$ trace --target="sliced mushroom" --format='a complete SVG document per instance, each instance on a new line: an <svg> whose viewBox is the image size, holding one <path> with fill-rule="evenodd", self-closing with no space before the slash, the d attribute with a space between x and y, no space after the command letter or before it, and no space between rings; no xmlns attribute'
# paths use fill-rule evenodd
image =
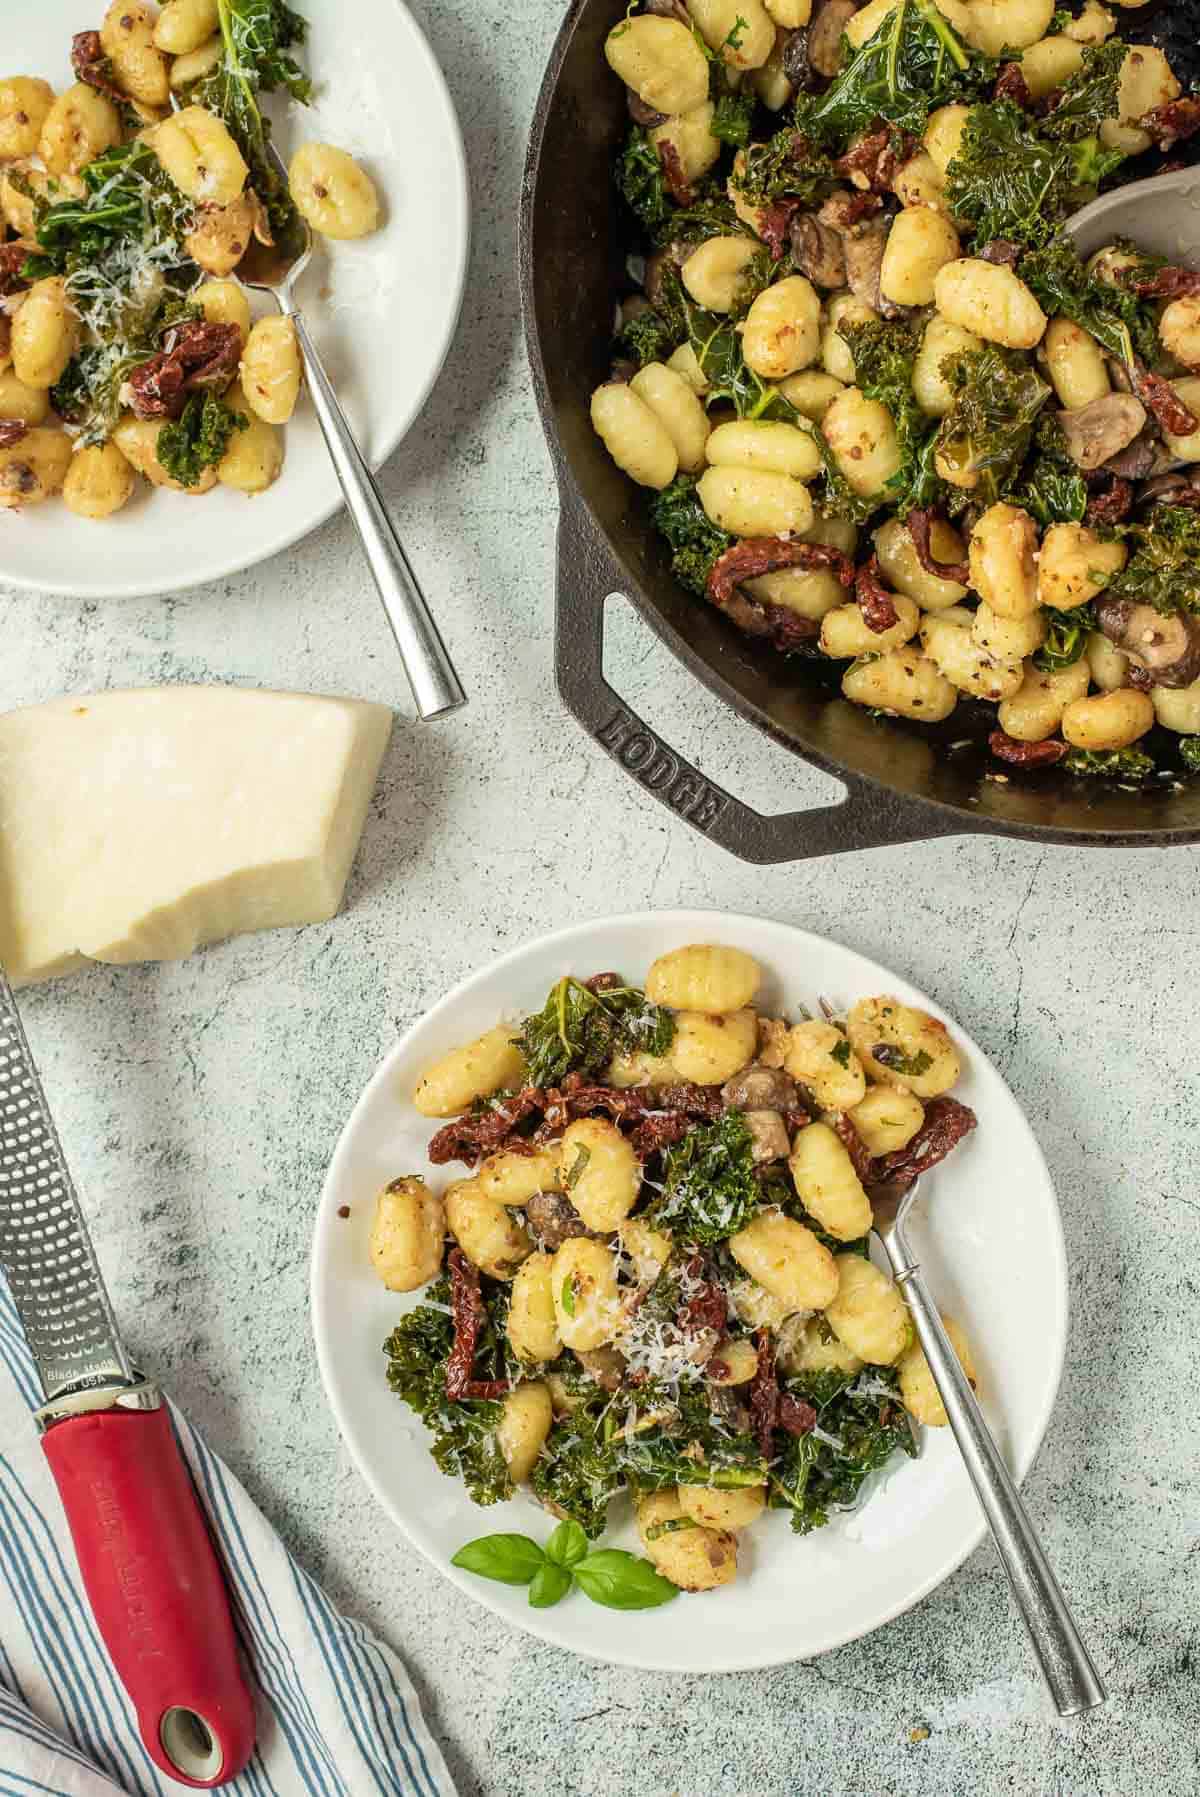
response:
<svg viewBox="0 0 1200 1797"><path fill-rule="evenodd" d="M1163 615L1152 606L1118 598L1101 599L1096 604L1097 617L1104 635L1149 673L1151 685L1176 688L1187 686L1200 677L1200 620L1181 613Z"/></svg>
<svg viewBox="0 0 1200 1797"><path fill-rule="evenodd" d="M563 1192L551 1190L534 1193L526 1203L524 1209L529 1230L540 1248L553 1253L569 1238L588 1235L589 1231L573 1205Z"/></svg>
<svg viewBox="0 0 1200 1797"><path fill-rule="evenodd" d="M643 286L647 300L657 309L661 309L664 302L663 278L668 269L679 270L695 246L673 241L646 258Z"/></svg>
<svg viewBox="0 0 1200 1797"><path fill-rule="evenodd" d="M645 104L632 88L626 87L626 105L629 116L634 123L646 129L653 129L665 123L669 116Z"/></svg>
<svg viewBox="0 0 1200 1797"><path fill-rule="evenodd" d="M751 1063L725 1082L721 1090L721 1096L727 1106L747 1111L795 1109L800 1103L795 1079L781 1069L770 1068L756 1063Z"/></svg>
<svg viewBox="0 0 1200 1797"><path fill-rule="evenodd" d="M782 55L781 64L784 75L795 92L809 92L820 91L825 85L825 79L813 68L809 54L809 26L805 25L794 29L788 33Z"/></svg>
<svg viewBox="0 0 1200 1797"><path fill-rule="evenodd" d="M787 1158L791 1146L786 1126L780 1113L772 1108L745 1112L745 1121L750 1134L752 1158L755 1165L764 1165Z"/></svg>
<svg viewBox="0 0 1200 1797"><path fill-rule="evenodd" d="M842 238L838 231L824 224L812 213L799 213L793 217L790 227L790 240L793 261L797 269L818 287L837 289L846 285L846 264Z"/></svg>
<svg viewBox="0 0 1200 1797"><path fill-rule="evenodd" d="M1136 438L1146 423L1146 408L1131 394L1113 392L1078 409L1058 412L1057 416L1064 433L1068 452L1077 465L1085 469L1094 469L1108 462Z"/></svg>
<svg viewBox="0 0 1200 1797"><path fill-rule="evenodd" d="M1200 488L1189 472L1181 470L1156 474L1142 485L1137 494L1138 503L1147 502L1159 502L1200 505Z"/></svg>
<svg viewBox="0 0 1200 1797"><path fill-rule="evenodd" d="M1161 467L1165 453L1161 440L1152 428L1148 427L1141 430L1129 444L1115 455L1108 458L1103 465L1107 471L1122 478L1134 480L1145 478Z"/></svg>
<svg viewBox="0 0 1200 1797"><path fill-rule="evenodd" d="M876 217L865 221L853 230L842 233L847 283L855 297L875 311L889 318L899 317L903 309L883 297L880 286L881 265L890 229L890 218Z"/></svg>
<svg viewBox="0 0 1200 1797"><path fill-rule="evenodd" d="M822 77L831 78L839 72L842 61L842 39L847 24L858 9L855 0L824 0L823 4L817 3L807 29L807 59L813 70Z"/></svg>
<svg viewBox="0 0 1200 1797"><path fill-rule="evenodd" d="M627 1368L625 1357L614 1347L606 1345L596 1349L579 1351L576 1357L600 1387L606 1391L613 1392L619 1388Z"/></svg>

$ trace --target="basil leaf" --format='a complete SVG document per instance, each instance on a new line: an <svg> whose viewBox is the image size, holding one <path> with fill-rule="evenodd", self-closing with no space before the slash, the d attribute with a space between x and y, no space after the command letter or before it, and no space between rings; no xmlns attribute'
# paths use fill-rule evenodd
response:
<svg viewBox="0 0 1200 1797"><path fill-rule="evenodd" d="M528 1584L546 1563L546 1557L541 1547L529 1537L515 1533L498 1533L478 1538L462 1547L452 1558L452 1564L486 1578L516 1586Z"/></svg>
<svg viewBox="0 0 1200 1797"><path fill-rule="evenodd" d="M582 1175L591 1159L591 1151L581 1144L577 1150L576 1156L571 1168L565 1178L565 1188L568 1192L572 1191Z"/></svg>
<svg viewBox="0 0 1200 1797"><path fill-rule="evenodd" d="M577 1521L566 1519L557 1526L546 1543L545 1552L548 1560L560 1568L573 1568L587 1554L587 1538L583 1529Z"/></svg>
<svg viewBox="0 0 1200 1797"><path fill-rule="evenodd" d="M570 1590L573 1582L571 1572L562 1567L547 1560L538 1570L530 1584L528 1601L531 1607L546 1608L557 1604Z"/></svg>
<svg viewBox="0 0 1200 1797"><path fill-rule="evenodd" d="M576 1308L575 1299L574 1275L568 1275L563 1282L561 1293L561 1308L567 1316L574 1317Z"/></svg>
<svg viewBox="0 0 1200 1797"><path fill-rule="evenodd" d="M679 1589L655 1570L649 1561L621 1550L605 1549L589 1555L573 1568L575 1580L592 1601L618 1610L636 1610L656 1607L672 1600L679 1595Z"/></svg>

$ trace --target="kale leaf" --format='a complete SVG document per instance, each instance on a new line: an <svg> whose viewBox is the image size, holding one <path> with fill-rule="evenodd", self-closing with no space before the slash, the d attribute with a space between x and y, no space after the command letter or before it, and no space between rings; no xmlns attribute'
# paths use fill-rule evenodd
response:
<svg viewBox="0 0 1200 1797"><path fill-rule="evenodd" d="M233 432L248 428L249 419L231 408L213 391L191 394L178 420L163 424L156 440L156 456L167 473L185 487L195 487L205 470L221 461Z"/></svg>
<svg viewBox="0 0 1200 1797"><path fill-rule="evenodd" d="M590 1539L596 1539L605 1529L608 1504L625 1483L611 1447L611 1414L603 1415L608 1408L608 1395L600 1392L591 1403L580 1403L567 1417L553 1425L530 1476L534 1495L557 1515L576 1521Z"/></svg>
<svg viewBox="0 0 1200 1797"><path fill-rule="evenodd" d="M937 440L938 453L945 463L966 475L975 475L973 485L958 488L949 501L952 511L970 501L995 502L1025 457L1031 443L1034 421L1052 391L1024 354L988 343L978 350L958 351L944 360L942 370L955 395L951 410L942 421Z"/></svg>
<svg viewBox="0 0 1200 1797"><path fill-rule="evenodd" d="M503 1405L492 1400L448 1400L445 1391L445 1371L454 1338L453 1322L448 1312L450 1289L445 1277L428 1289L428 1302L409 1311L385 1341L382 1349L388 1357L387 1377L390 1388L414 1410L434 1436L430 1452L443 1473L462 1480L476 1504L488 1505L512 1496L513 1486L497 1436ZM506 1372L502 1311L506 1306L503 1289L484 1279L481 1283L490 1319L479 1339L475 1363L488 1369L480 1377L503 1376Z"/></svg>
<svg viewBox="0 0 1200 1797"><path fill-rule="evenodd" d="M133 265L127 253L131 244L149 253L159 265L168 267L185 262L182 239L194 221L194 208L167 175L154 152L143 142L113 146L91 162L83 172L84 195L40 207L36 227L38 251L26 259L22 273L31 281L55 274L68 274L76 291L81 278L90 270L111 284L125 272L125 285L132 283ZM122 272L122 257L128 265Z"/></svg>
<svg viewBox="0 0 1200 1797"><path fill-rule="evenodd" d="M203 318L200 309L168 288L160 298L152 287L148 300L129 296L113 315L112 334L105 341L88 343L76 353L51 391L51 402L60 416L77 428L80 447L102 441L113 432L123 410L121 392L131 372L160 350L163 337L174 325Z"/></svg>
<svg viewBox="0 0 1200 1797"><path fill-rule="evenodd" d="M1058 91L1057 104L1040 123L1041 133L1054 141L1076 143L1086 139L1098 140L1101 125L1105 120L1119 116L1118 91L1122 69L1129 46L1120 38L1102 44L1083 46L1083 64Z"/></svg>
<svg viewBox="0 0 1200 1797"><path fill-rule="evenodd" d="M634 1415L613 1432L612 1451L624 1475L635 1489L660 1489L681 1484L697 1484L726 1490L765 1484L768 1472L755 1437L745 1429L738 1430L714 1404L711 1392L701 1383L679 1391L665 1407L657 1392L638 1392L634 1397Z"/></svg>
<svg viewBox="0 0 1200 1797"><path fill-rule="evenodd" d="M813 1405L818 1414L817 1430L801 1436L784 1435L782 1452L770 1471L770 1506L790 1509L792 1528L803 1535L828 1523L831 1511L853 1506L868 1475L885 1465L898 1449L913 1458L918 1452L910 1423L899 1397L894 1370L887 1367L872 1367L853 1377L832 1371L812 1373L781 1381L784 1391Z"/></svg>
<svg viewBox="0 0 1200 1797"><path fill-rule="evenodd" d="M931 111L951 101L961 101L985 91L995 78L997 62L969 48L930 0L900 0L868 41L855 52L822 96L799 95L796 104L796 125L813 142L844 148L851 138L880 121L919 134Z"/></svg>
<svg viewBox="0 0 1200 1797"><path fill-rule="evenodd" d="M1153 366L1160 354L1155 308L1127 290L1088 273L1072 240L1059 237L1021 257L1020 276L1049 315L1064 314L1130 367L1136 354Z"/></svg>
<svg viewBox="0 0 1200 1797"><path fill-rule="evenodd" d="M1123 161L1123 152L1103 150L1095 138L1085 137L1075 141L1057 141L1045 136L1020 108L1004 100L973 106L968 114L959 149L946 170L946 201L956 220L971 227L980 244L996 237L1038 247L1049 243L1065 218L1094 193L1101 180Z"/></svg>
<svg viewBox="0 0 1200 1797"><path fill-rule="evenodd" d="M311 82L289 51L305 39L307 28L304 19L282 0L217 0L222 50L220 62L189 91L188 98L216 113L233 136L249 168L248 183L264 206L276 245L294 254L303 242L304 228L286 183L268 156L270 125L260 110L259 95L283 90L294 100L305 104L311 96Z"/></svg>
<svg viewBox="0 0 1200 1797"><path fill-rule="evenodd" d="M718 236L736 236L753 237L749 227L738 216L727 196L718 189L711 187L699 192L691 205L685 208L671 206L658 225L650 230L651 239L659 248L669 243L696 245Z"/></svg>
<svg viewBox="0 0 1200 1797"><path fill-rule="evenodd" d="M938 424L923 413L916 400L912 385L913 367L921 343L922 325L904 322L842 320L837 330L852 352L856 383L867 397L882 403L893 419L904 461L874 503L889 502L903 515L916 506L928 506L937 500L942 485L933 466L933 451Z"/></svg>
<svg viewBox="0 0 1200 1797"><path fill-rule="evenodd" d="M745 147L749 143L755 105L755 96L751 90L736 93L727 90L717 98L709 125L710 134L723 142L737 148Z"/></svg>
<svg viewBox="0 0 1200 1797"><path fill-rule="evenodd" d="M1132 746L1122 749L1095 751L1074 748L1069 751L1060 763L1066 770L1077 775L1095 776L1116 779L1120 781L1142 783L1154 770L1155 764L1150 756Z"/></svg>
<svg viewBox="0 0 1200 1797"><path fill-rule="evenodd" d="M708 385L705 397L707 406L725 399L733 406L739 418L788 422L807 428L806 422L778 389L752 370L745 361L741 336L733 316L715 314L689 304L688 309L689 340Z"/></svg>
<svg viewBox="0 0 1200 1797"><path fill-rule="evenodd" d="M1003 495L1008 502L1029 512L1043 528L1053 523L1083 521L1088 501L1087 488L1079 469L1066 450L1062 428L1051 412L1041 411L1034 426L1032 450L1018 477Z"/></svg>
<svg viewBox="0 0 1200 1797"><path fill-rule="evenodd" d="M665 361L688 336L687 301L676 265L669 261L661 272L656 288L656 298L649 308L638 312L618 332L615 342L617 352L629 355L642 367L653 361Z"/></svg>
<svg viewBox="0 0 1200 1797"><path fill-rule="evenodd" d="M1181 738L1178 745L1181 760L1185 769L1191 773L1200 774L1200 735L1192 735Z"/></svg>
<svg viewBox="0 0 1200 1797"><path fill-rule="evenodd" d="M615 164L615 179L623 199L645 231L653 235L657 228L669 224L677 211L669 196L661 161L645 130L633 126L624 149Z"/></svg>
<svg viewBox="0 0 1200 1797"><path fill-rule="evenodd" d="M734 1235L748 1223L761 1202L761 1189L756 1177L751 1134L741 1111L730 1110L714 1122L698 1126L664 1154L664 1194L652 1206L651 1214L655 1228L663 1228L680 1241L710 1245Z"/></svg>
<svg viewBox="0 0 1200 1797"><path fill-rule="evenodd" d="M1047 610L1047 633L1044 642L1032 657L1035 667L1044 672L1057 672L1078 662L1085 652L1088 635L1096 628L1095 614L1089 603L1069 610Z"/></svg>
<svg viewBox="0 0 1200 1797"><path fill-rule="evenodd" d="M542 1010L525 1019L518 1038L532 1085L547 1087L557 1085L573 1070L591 1078L602 1073L616 1052L643 1052L656 1056L664 1055L674 1039L675 1024L670 1012L648 1002L642 989L622 985L595 992L572 976L564 976L551 990Z"/></svg>
<svg viewBox="0 0 1200 1797"><path fill-rule="evenodd" d="M783 199L796 199L804 205L812 205L827 196L837 184L837 175L830 157L812 144L793 127L787 126L765 142L750 144L731 175L731 183L751 205L768 205Z"/></svg>
<svg viewBox="0 0 1200 1797"><path fill-rule="evenodd" d="M714 563L736 540L709 520L695 494L696 478L682 473L654 498L651 508L652 521L672 550L672 571L683 585L701 597L706 596L707 579Z"/></svg>
<svg viewBox="0 0 1200 1797"><path fill-rule="evenodd" d="M1159 503L1150 509L1144 521L1127 527L1126 538L1134 547L1126 566L1109 582L1108 594L1151 605L1164 614L1184 612L1200 615L1200 514L1188 507Z"/></svg>

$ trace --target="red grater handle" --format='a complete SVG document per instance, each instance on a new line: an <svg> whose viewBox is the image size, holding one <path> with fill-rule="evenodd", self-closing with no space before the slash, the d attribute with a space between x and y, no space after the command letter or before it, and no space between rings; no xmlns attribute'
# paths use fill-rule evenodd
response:
<svg viewBox="0 0 1200 1797"><path fill-rule="evenodd" d="M49 1427L42 1444L61 1494L92 1612L118 1674L135 1706L142 1740L155 1765L179 1783L199 1789L225 1785L243 1769L255 1746L254 1704L241 1668L223 1575L164 1404L153 1410L113 1409L71 1417Z"/></svg>

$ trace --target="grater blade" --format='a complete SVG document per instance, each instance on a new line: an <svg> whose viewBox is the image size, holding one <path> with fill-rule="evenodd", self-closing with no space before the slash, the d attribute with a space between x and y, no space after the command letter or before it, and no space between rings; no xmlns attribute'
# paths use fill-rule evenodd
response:
<svg viewBox="0 0 1200 1797"><path fill-rule="evenodd" d="M0 1269L6 1276L48 1400L97 1385L134 1384L137 1378L124 1351L78 1199L8 980L0 969Z"/></svg>

